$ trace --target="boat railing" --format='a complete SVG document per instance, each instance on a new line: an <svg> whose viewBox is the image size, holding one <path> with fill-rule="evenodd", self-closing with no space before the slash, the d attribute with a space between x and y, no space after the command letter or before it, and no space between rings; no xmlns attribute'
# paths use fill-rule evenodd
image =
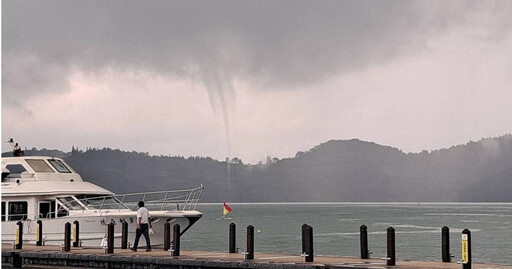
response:
<svg viewBox="0 0 512 269"><path fill-rule="evenodd" d="M40 214L2 214L1 217L1 221L32 221L42 219L44 218L43 214L39 213ZM50 218L50 216L47 216L47 218Z"/></svg>
<svg viewBox="0 0 512 269"><path fill-rule="evenodd" d="M119 210L126 209L137 210L139 201L144 201L145 207L149 210L169 211L172 210L195 210L204 189L203 184L199 187L190 189L166 191L148 192L122 194L110 196L103 196L80 199L77 200L90 210L99 210L100 212L104 210Z"/></svg>

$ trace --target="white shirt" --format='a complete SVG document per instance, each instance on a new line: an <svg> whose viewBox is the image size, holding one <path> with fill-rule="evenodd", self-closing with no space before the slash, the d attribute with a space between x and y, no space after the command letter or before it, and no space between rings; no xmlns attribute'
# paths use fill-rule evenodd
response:
<svg viewBox="0 0 512 269"><path fill-rule="evenodd" d="M144 207L142 207L138 209L137 214L137 219L140 218L141 218L141 224L149 224L149 216L150 218L149 211Z"/></svg>

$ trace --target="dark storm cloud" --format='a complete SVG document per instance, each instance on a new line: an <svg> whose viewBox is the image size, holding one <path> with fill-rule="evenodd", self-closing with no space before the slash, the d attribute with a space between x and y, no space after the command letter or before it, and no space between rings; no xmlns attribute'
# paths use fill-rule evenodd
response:
<svg viewBox="0 0 512 269"><path fill-rule="evenodd" d="M439 27L464 19L464 15L452 16L450 21L443 21L445 9L439 9L439 17L425 15L425 3L409 1L153 1L18 1L8 0L3 2L2 17L4 69L3 90L4 104L19 102L30 94L47 91L65 91L67 77L74 68L90 72L100 72L106 68L134 70L138 69L160 74L182 77L209 77L218 73L227 74L228 79L237 78L259 85L263 88L272 88L306 86L331 75L350 71L381 63L422 46L429 23L439 23ZM434 6L442 2L430 2Z"/></svg>

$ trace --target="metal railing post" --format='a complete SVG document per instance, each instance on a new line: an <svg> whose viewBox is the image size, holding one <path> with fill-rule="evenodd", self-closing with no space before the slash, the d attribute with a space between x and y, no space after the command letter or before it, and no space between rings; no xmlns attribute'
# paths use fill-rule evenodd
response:
<svg viewBox="0 0 512 269"><path fill-rule="evenodd" d="M106 197L103 197L102 202L100 206L100 212L103 208L103 207L105 200Z"/></svg>
<svg viewBox="0 0 512 269"><path fill-rule="evenodd" d="M161 211L164 211L162 210L166 207L165 206L167 199L168 193L167 191L163 201L161 208Z"/></svg>

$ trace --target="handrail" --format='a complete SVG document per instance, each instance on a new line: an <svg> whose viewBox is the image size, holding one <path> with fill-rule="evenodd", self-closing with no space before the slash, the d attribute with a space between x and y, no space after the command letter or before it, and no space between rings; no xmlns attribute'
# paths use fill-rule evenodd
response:
<svg viewBox="0 0 512 269"><path fill-rule="evenodd" d="M33 214L2 214L1 217L2 221L30 221L37 220L41 218L42 214L35 214L31 213Z"/></svg>
<svg viewBox="0 0 512 269"><path fill-rule="evenodd" d="M52 219L66 217L70 215L68 213L66 209L66 211L62 211L66 214L59 216L59 211L51 211L46 213L46 217L43 213L19 214L3 214L1 215L2 221L19 221L32 220L36 221L40 219Z"/></svg>
<svg viewBox="0 0 512 269"><path fill-rule="evenodd" d="M151 210L169 211L172 210L195 210L203 191L204 187L201 183L199 187L191 189L164 191L146 192L122 194L110 196L102 196L80 199L77 200L79 201L91 210L114 210L128 209L136 210L138 201L145 201L145 207Z"/></svg>

